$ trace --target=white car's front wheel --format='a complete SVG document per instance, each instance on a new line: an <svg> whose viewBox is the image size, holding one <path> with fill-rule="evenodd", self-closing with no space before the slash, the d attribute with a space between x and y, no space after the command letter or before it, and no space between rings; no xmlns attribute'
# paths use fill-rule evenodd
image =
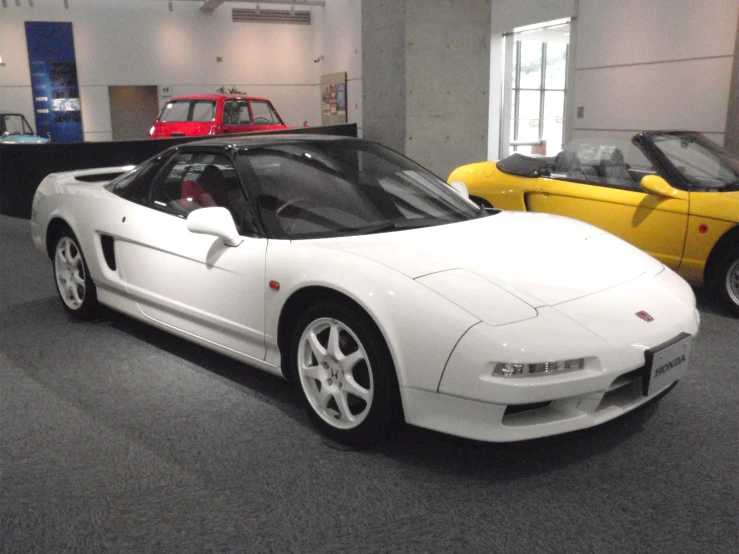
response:
<svg viewBox="0 0 739 554"><path fill-rule="evenodd" d="M294 330L291 351L291 360L293 380L309 415L325 435L337 441L357 447L367 446L377 440L397 414L399 396L395 370L385 342L373 322L360 310L332 301L327 301L308 309L300 318Z"/></svg>
<svg viewBox="0 0 739 554"><path fill-rule="evenodd" d="M56 288L65 310L72 316L78 319L90 319L97 315L98 305L95 286L90 276L89 271L80 247L76 238L70 231L65 231L57 236L52 259Z"/></svg>

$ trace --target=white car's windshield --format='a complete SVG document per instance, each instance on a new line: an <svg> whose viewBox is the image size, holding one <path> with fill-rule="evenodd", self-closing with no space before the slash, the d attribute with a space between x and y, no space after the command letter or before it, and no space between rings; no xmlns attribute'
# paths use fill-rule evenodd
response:
<svg viewBox="0 0 739 554"><path fill-rule="evenodd" d="M437 177L399 154L373 143L353 140L316 140L252 148L240 154L245 163L246 181L255 183L260 216L269 235L280 238L309 238L373 233L430 226L467 220L480 216L480 210L473 204L465 200Z"/></svg>

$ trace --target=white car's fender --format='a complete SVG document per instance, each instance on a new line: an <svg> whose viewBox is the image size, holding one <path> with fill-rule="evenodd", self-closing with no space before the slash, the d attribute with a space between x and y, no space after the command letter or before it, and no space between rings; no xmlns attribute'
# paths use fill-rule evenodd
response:
<svg viewBox="0 0 739 554"><path fill-rule="evenodd" d="M267 362L277 365L281 362L277 343L279 318L286 301L297 291L312 286L329 288L348 297L361 306L372 318L385 338L395 365L400 386L436 391L445 364L460 337L479 320L450 301L410 278L381 264L356 255L313 246L309 243L270 240L267 252L266 280L279 282L279 291L267 289L266 306L266 330Z"/></svg>
<svg viewBox="0 0 739 554"><path fill-rule="evenodd" d="M102 187L109 181L79 181L77 177L93 177L97 175L108 175L125 170L123 167L50 174L44 178L37 189L32 203L31 226L31 234L35 247L45 254L52 245L47 245L48 226L53 220L60 219L70 228L77 238L84 253L91 276L96 283L109 278L109 274L104 274L99 262L103 259L102 248L99 240L94 240L102 233L112 233L115 221L120 215L117 208L122 200Z"/></svg>

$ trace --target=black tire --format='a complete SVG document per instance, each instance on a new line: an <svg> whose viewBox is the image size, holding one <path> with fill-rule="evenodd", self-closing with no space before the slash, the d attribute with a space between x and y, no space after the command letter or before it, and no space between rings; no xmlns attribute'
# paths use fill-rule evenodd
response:
<svg viewBox="0 0 739 554"><path fill-rule="evenodd" d="M363 311L336 301L326 301L307 309L298 319L291 336L289 363L294 386L309 417L325 436L335 441L357 448L367 447L379 440L391 425L398 422L401 411L397 375L387 346L381 334L370 318ZM315 346L311 347L307 338L312 330L320 346L326 348L324 353L316 354ZM352 389L371 393L369 402L351 393ZM336 331L336 350L331 350L328 338ZM360 360L349 368L342 368L341 364L353 359ZM327 399L325 409L320 408L321 398ZM309 374L309 372L320 372L320 376Z"/></svg>
<svg viewBox="0 0 739 554"><path fill-rule="evenodd" d="M71 230L67 229L55 236L52 258L54 280L59 297L66 312L72 317L79 320L89 320L98 316L100 307L98 303L95 284L90 276L88 267L78 241Z"/></svg>
<svg viewBox="0 0 739 554"><path fill-rule="evenodd" d="M474 196L470 196L470 200L477 204L483 208L487 208L492 209L494 208L492 204L488 201L482 198Z"/></svg>
<svg viewBox="0 0 739 554"><path fill-rule="evenodd" d="M713 286L718 296L720 303L731 312L734 316L739 317L739 245L734 245L723 255L717 267L714 275Z"/></svg>

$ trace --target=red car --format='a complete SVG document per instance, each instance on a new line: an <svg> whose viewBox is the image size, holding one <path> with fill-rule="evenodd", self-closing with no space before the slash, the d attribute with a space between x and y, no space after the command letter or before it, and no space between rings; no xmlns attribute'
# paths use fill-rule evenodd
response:
<svg viewBox="0 0 739 554"><path fill-rule="evenodd" d="M268 99L233 95L211 94L174 97L167 102L149 132L149 138L164 138L171 137L213 135L287 129L287 127Z"/></svg>

